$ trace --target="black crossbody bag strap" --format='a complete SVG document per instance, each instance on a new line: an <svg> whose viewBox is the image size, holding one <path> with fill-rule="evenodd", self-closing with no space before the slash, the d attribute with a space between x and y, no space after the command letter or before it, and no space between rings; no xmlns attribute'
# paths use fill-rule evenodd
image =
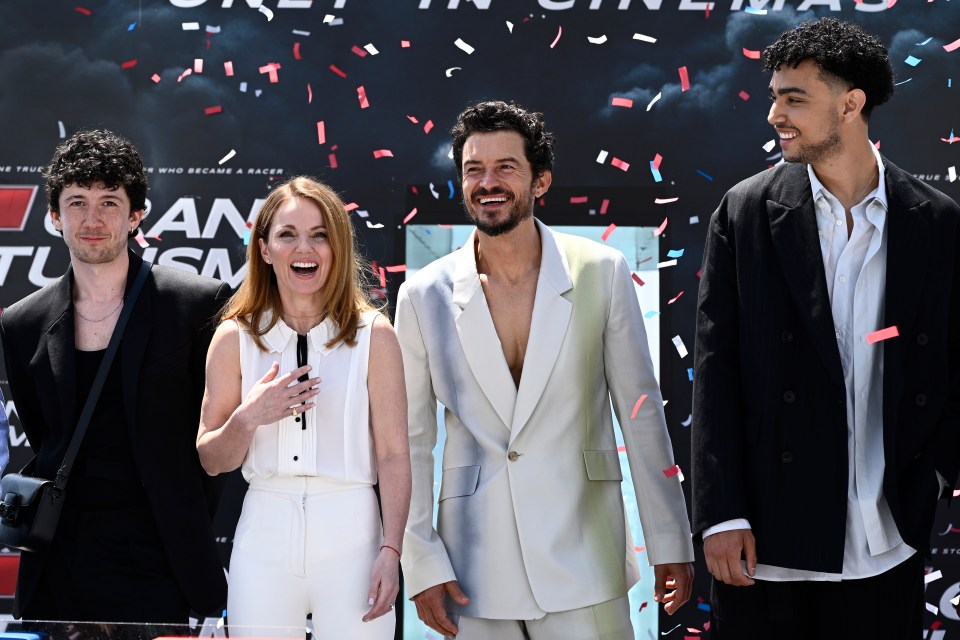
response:
<svg viewBox="0 0 960 640"><path fill-rule="evenodd" d="M121 314L116 324L109 343L93 383L62 465L57 473L52 497L54 501L62 494L66 486L71 468L77 455L97 402L128 321L139 294L153 264L144 260L126 297Z"/></svg>

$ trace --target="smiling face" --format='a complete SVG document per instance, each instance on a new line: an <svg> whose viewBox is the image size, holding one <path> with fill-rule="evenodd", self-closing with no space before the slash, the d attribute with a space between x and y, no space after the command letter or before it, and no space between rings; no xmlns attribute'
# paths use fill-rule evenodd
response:
<svg viewBox="0 0 960 640"><path fill-rule="evenodd" d="M312 201L302 196L286 200L274 214L266 239L258 239L261 256L273 268L281 298L286 300L293 296L317 296L326 282L332 267L333 255L321 209Z"/></svg>
<svg viewBox="0 0 960 640"><path fill-rule="evenodd" d="M841 127L845 98L849 92L827 83L823 78L819 66L811 60L802 62L795 68L784 66L773 72L770 87L771 106L767 121L775 128L780 141L783 156L786 161L815 164L839 155L844 149Z"/></svg>
<svg viewBox="0 0 960 640"><path fill-rule="evenodd" d="M49 211L55 228L62 233L72 259L91 265L107 264L116 260L126 252L129 233L137 228L144 211L131 211L130 201L124 188L109 189L102 183L95 183L88 188L72 184L64 186L58 198L59 211Z"/></svg>
<svg viewBox="0 0 960 640"><path fill-rule="evenodd" d="M524 141L520 133L510 130L471 134L464 144L462 160L462 189L464 206L468 216L481 232L489 236L496 236L510 231L532 216L535 199L546 193L551 181L551 172L545 171L538 176L533 176L531 166L525 155Z"/></svg>

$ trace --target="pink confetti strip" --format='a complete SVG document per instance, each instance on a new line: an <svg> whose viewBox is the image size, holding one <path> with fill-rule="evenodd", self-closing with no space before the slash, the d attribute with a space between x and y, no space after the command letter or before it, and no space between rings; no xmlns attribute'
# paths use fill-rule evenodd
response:
<svg viewBox="0 0 960 640"><path fill-rule="evenodd" d="M373 152L374 158L393 157L392 151L387 149L380 149Z"/></svg>
<svg viewBox="0 0 960 640"><path fill-rule="evenodd" d="M559 41L561 37L562 33L562 26L558 26L558 32L553 42L551 43L550 48L554 48Z"/></svg>
<svg viewBox="0 0 960 640"><path fill-rule="evenodd" d="M136 59L132 59L121 63L121 68L124 69L132 68L138 64L138 60Z"/></svg>
<svg viewBox="0 0 960 640"><path fill-rule="evenodd" d="M274 62L259 67L259 72L262 74L268 74L270 84L271 83L277 83L279 80L277 72L282 66L278 63L272 63Z"/></svg>
<svg viewBox="0 0 960 640"><path fill-rule="evenodd" d="M296 60L301 60L302 58L300 50L300 42L295 42L293 46L293 55Z"/></svg>
<svg viewBox="0 0 960 640"><path fill-rule="evenodd" d="M951 43L943 46L943 49L948 52L952 52L959 48L960 48L960 39L959 39Z"/></svg>
<svg viewBox="0 0 960 640"><path fill-rule="evenodd" d="M378 270L379 275L380 287L382 288L386 287L387 282L386 281L386 274L384 269L381 266Z"/></svg>
<svg viewBox="0 0 960 640"><path fill-rule="evenodd" d="M359 208L359 207L358 203L352 202L344 205L345 212L349 212L355 210Z"/></svg>
<svg viewBox="0 0 960 640"><path fill-rule="evenodd" d="M648 394L642 394L636 402L634 406L631 414L629 418L634 420L641 406L645 400L648 396Z"/></svg>
<svg viewBox="0 0 960 640"><path fill-rule="evenodd" d="M658 170L663 159L661 155L662 154L657 153L653 161L653 168Z"/></svg>
<svg viewBox="0 0 960 640"><path fill-rule="evenodd" d="M328 159L329 167L332 169L336 169L338 166L337 159L335 154L332 153L328 155Z"/></svg>
<svg viewBox="0 0 960 640"><path fill-rule="evenodd" d="M204 114L208 116L216 114L221 113L223 110L221 105L214 106L208 107L204 109Z"/></svg>
<svg viewBox="0 0 960 640"><path fill-rule="evenodd" d="M200 74L203 70L203 59L198 58L194 60L194 68L193 66L194 73Z"/></svg>
<svg viewBox="0 0 960 640"><path fill-rule="evenodd" d="M385 270L390 273L406 272L407 268L406 263L401 265L397 265L389 266L385 267Z"/></svg>
<svg viewBox="0 0 960 640"><path fill-rule="evenodd" d="M92 15L92 11L88 9L83 7L78 6L74 8L74 11L78 12L84 15L88 16Z"/></svg>
<svg viewBox="0 0 960 640"><path fill-rule="evenodd" d="M146 240L143 234L142 229L138 229L138 232L134 239L141 248L148 248L149 244Z"/></svg>
<svg viewBox="0 0 960 640"><path fill-rule="evenodd" d="M410 46L410 41L408 40L401 40L401 48L409 48Z"/></svg>
<svg viewBox="0 0 960 640"><path fill-rule="evenodd" d="M335 65L331 64L329 67L332 72L336 74L342 78L346 78L347 74L341 70Z"/></svg>
<svg viewBox="0 0 960 640"><path fill-rule="evenodd" d="M668 224L669 218L665 218L659 227L654 231L653 236L657 236L661 235L666 228Z"/></svg>
<svg viewBox="0 0 960 640"><path fill-rule="evenodd" d="M158 74L154 73L151 77L151 80L155 83L159 83L161 79L161 78Z"/></svg>
<svg viewBox="0 0 960 640"><path fill-rule="evenodd" d="M309 104L313 103L312 102L313 95L312 88L310 84L311 83L307 83L308 103Z"/></svg>
<svg viewBox="0 0 960 640"><path fill-rule="evenodd" d="M415 124L419 124L419 120L414 116L410 115L405 116L413 123Z"/></svg>
<svg viewBox="0 0 960 640"><path fill-rule="evenodd" d="M628 171L630 164L614 156L611 161L611 165L624 171Z"/></svg>
<svg viewBox="0 0 960 640"><path fill-rule="evenodd" d="M360 57L364 57L368 55L368 52L356 45L352 45L351 52Z"/></svg>
<svg viewBox="0 0 960 640"><path fill-rule="evenodd" d="M588 196L570 196L570 204L584 204L588 202L589 198Z"/></svg>
<svg viewBox="0 0 960 640"><path fill-rule="evenodd" d="M407 224L417 213L417 208L415 207L404 217L403 222L403 224Z"/></svg>
<svg viewBox="0 0 960 640"><path fill-rule="evenodd" d="M364 86L360 85L357 89L357 92L360 108L368 108L370 105L368 99L366 95Z"/></svg>
<svg viewBox="0 0 960 640"><path fill-rule="evenodd" d="M325 126L324 121L317 121L318 144L322 145L326 142L325 131Z"/></svg>
<svg viewBox="0 0 960 640"><path fill-rule="evenodd" d="M867 334L866 339L867 343L871 344L899 336L899 332L897 326L892 326L887 328L883 329Z"/></svg>
<svg viewBox="0 0 960 640"><path fill-rule="evenodd" d="M224 64L225 75L229 77L234 76L234 70L232 61L225 61Z"/></svg>
<svg viewBox="0 0 960 640"><path fill-rule="evenodd" d="M750 96L746 91L741 90L738 95L741 99L745 101L749 100Z"/></svg>
<svg viewBox="0 0 960 640"><path fill-rule="evenodd" d="M601 236L602 241L606 241L616 228L616 224L612 223L606 227Z"/></svg>
<svg viewBox="0 0 960 640"><path fill-rule="evenodd" d="M183 71L178 78L177 83L181 82L185 77L192 74L192 69L187 68Z"/></svg>
<svg viewBox="0 0 960 640"><path fill-rule="evenodd" d="M607 212L609 205L609 199L603 199L601 205L599 212L601 215L605 215Z"/></svg>
<svg viewBox="0 0 960 640"><path fill-rule="evenodd" d="M666 469L662 470L665 476L669 478L676 476L681 471L679 465L674 464L674 465Z"/></svg>
<svg viewBox="0 0 960 640"><path fill-rule="evenodd" d="M689 90L690 86L688 71L686 66L682 66L678 70L681 82L681 90L685 91Z"/></svg>
<svg viewBox="0 0 960 640"><path fill-rule="evenodd" d="M614 97L611 102L612 106L629 108L633 107L633 99Z"/></svg>
<svg viewBox="0 0 960 640"><path fill-rule="evenodd" d="M632 278L638 285L639 286L643 286L646 284L645 283L636 273L632 273Z"/></svg>
<svg viewBox="0 0 960 640"><path fill-rule="evenodd" d="M668 305L672 304L680 298L684 293L683 289L673 298L668 301Z"/></svg>
<svg viewBox="0 0 960 640"><path fill-rule="evenodd" d="M433 120L429 120L424 124L423 129L425 134L427 134L433 129L434 125L432 121Z"/></svg>
<svg viewBox="0 0 960 640"><path fill-rule="evenodd" d="M744 56L750 59L756 59L756 60L760 59L761 53L759 50L750 50L744 47L742 50Z"/></svg>

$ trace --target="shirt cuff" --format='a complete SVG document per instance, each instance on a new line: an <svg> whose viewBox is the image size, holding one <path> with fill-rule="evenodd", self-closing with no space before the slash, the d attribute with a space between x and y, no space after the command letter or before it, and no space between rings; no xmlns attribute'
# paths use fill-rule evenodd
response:
<svg viewBox="0 0 960 640"><path fill-rule="evenodd" d="M738 518L723 522L705 529L702 535L704 539L714 534L732 530L743 529L751 529L751 527L748 520L744 518Z"/></svg>

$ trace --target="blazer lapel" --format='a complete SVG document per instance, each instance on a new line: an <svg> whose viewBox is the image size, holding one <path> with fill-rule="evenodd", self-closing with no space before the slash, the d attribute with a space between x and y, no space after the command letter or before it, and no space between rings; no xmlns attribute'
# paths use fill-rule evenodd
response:
<svg viewBox="0 0 960 640"><path fill-rule="evenodd" d="M50 316L53 320L45 335L45 344L40 347L45 348L50 370L53 377L53 385L59 400L59 420L64 433L72 433L75 426L77 412L76 401L76 375L74 321L72 310L72 266L67 271L58 284L56 307L50 309ZM50 424L55 424L56 420L51 420Z"/></svg>
<svg viewBox="0 0 960 640"><path fill-rule="evenodd" d="M527 348L511 429L513 440L528 421L541 397L559 355L572 313L572 303L562 296L573 288L567 260L553 233L537 219L537 227L541 238L542 256Z"/></svg>
<svg viewBox="0 0 960 640"><path fill-rule="evenodd" d="M507 430L512 423L517 392L479 280L474 253L476 231L474 231L462 248L455 253L455 258L452 301L462 309L456 320L457 330L461 346L470 370Z"/></svg>
<svg viewBox="0 0 960 640"><path fill-rule="evenodd" d="M782 189L777 202L767 201L772 241L781 264L789 290L798 308L810 311L800 315L817 351L826 364L831 376L838 385L844 386L843 374L819 241L810 183L806 173L806 164L783 166L781 180Z"/></svg>
<svg viewBox="0 0 960 640"><path fill-rule="evenodd" d="M117 356L121 365L124 413L132 442L136 442L137 426L137 393L140 375L147 345L153 330L154 318L154 309L152 295L152 273L147 279L137 299L131 316L124 331ZM130 262L127 279L126 292L128 292L143 260L132 252L128 252Z"/></svg>

